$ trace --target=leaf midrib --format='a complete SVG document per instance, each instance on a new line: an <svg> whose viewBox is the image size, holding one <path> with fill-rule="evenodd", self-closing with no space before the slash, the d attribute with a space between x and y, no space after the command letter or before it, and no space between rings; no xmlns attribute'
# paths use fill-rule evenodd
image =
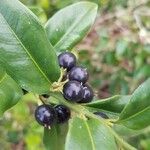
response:
<svg viewBox="0 0 150 150"><path fill-rule="evenodd" d="M106 104L108 102L114 101L118 101L121 97L121 95L115 95L115 96L103 99L100 99L95 101L88 104L89 103L85 104L82 104L86 106L90 106L93 105L91 106L98 104ZM114 99L117 98L119 99Z"/></svg>
<svg viewBox="0 0 150 150"><path fill-rule="evenodd" d="M59 42L60 44L62 40L63 42L64 37L68 35L68 33L69 35L71 31L72 32L74 28L84 17L85 16L94 8L92 6L91 9L90 9L79 18L75 23L71 25L68 31L62 36L61 36L59 41L56 42L58 43L55 43L54 47L57 47L58 44L59 46Z"/></svg>
<svg viewBox="0 0 150 150"><path fill-rule="evenodd" d="M28 51L21 41L20 40L11 27L5 18L2 14L3 13L0 13L3 18L4 18L5 22L8 26L8 27L16 39L17 41L18 39L18 41L27 54L30 58L33 63L37 68L39 71L40 73L41 71L41 73L48 82L51 83L51 82L48 78L40 68L39 66L35 61L32 56Z"/></svg>
<svg viewBox="0 0 150 150"><path fill-rule="evenodd" d="M143 109L144 110L137 112L139 113L136 113L129 117L125 119L117 121L119 122L119 123L127 121L137 116L141 113L148 109L150 109L150 106L147 107Z"/></svg>
<svg viewBox="0 0 150 150"><path fill-rule="evenodd" d="M7 74L5 73L0 81L0 84L4 81L7 76Z"/></svg>
<svg viewBox="0 0 150 150"><path fill-rule="evenodd" d="M91 133L90 128L85 120L83 120L87 129L87 131L89 135L92 147L93 150L96 150L94 142L94 140Z"/></svg>

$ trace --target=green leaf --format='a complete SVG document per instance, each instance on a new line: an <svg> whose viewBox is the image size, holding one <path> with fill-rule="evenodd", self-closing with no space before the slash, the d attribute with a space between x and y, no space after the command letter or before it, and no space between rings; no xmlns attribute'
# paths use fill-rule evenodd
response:
<svg viewBox="0 0 150 150"><path fill-rule="evenodd" d="M150 65L148 64L144 64L143 62L143 67L142 65L136 73L135 76L136 80L140 80L142 78L149 77L150 75Z"/></svg>
<svg viewBox="0 0 150 150"><path fill-rule="evenodd" d="M49 129L44 129L44 133L43 142L45 146L46 149L49 150L59 150L57 149L62 150L64 150L65 142L66 135L68 130L68 125L67 123L65 124L58 125L54 124L56 125L51 128L53 129L47 130Z"/></svg>
<svg viewBox="0 0 150 150"><path fill-rule="evenodd" d="M56 126L57 130L58 139L57 140L57 145L59 142L59 150L65 150L65 143L66 137L68 130L68 123L63 123L65 124L61 124Z"/></svg>
<svg viewBox="0 0 150 150"><path fill-rule="evenodd" d="M43 8L39 6L30 6L28 7L37 17L38 15L38 17L42 23L45 23L47 21L47 17L45 12Z"/></svg>
<svg viewBox="0 0 150 150"><path fill-rule="evenodd" d="M48 92L50 87L51 83L59 78L59 74L60 70L57 62L57 58L55 52L53 48L49 42L44 29L37 19L37 17L27 8L17 0L9 1L11 0L0 0L0 63L6 70L9 75L23 88L29 91L32 91L38 93L44 93Z"/></svg>
<svg viewBox="0 0 150 150"><path fill-rule="evenodd" d="M65 149L66 150L100 150L98 149L107 150L117 150L116 144L114 138L110 133L108 128L101 124L98 120L92 119L86 120L86 121L79 118L72 118L70 122L69 129L66 140Z"/></svg>
<svg viewBox="0 0 150 150"><path fill-rule="evenodd" d="M85 106L91 107L99 109L101 109L116 113L120 113L123 109L128 103L130 99L130 96L123 96L118 95L108 98L94 101L90 103L85 104Z"/></svg>
<svg viewBox="0 0 150 150"><path fill-rule="evenodd" d="M85 108L89 111L93 113L97 112L101 112L106 114L109 118L114 119L118 119L119 115L120 114L108 111L105 110L92 107L88 107L84 106L84 108Z"/></svg>
<svg viewBox="0 0 150 150"><path fill-rule="evenodd" d="M116 46L116 54L118 58L122 57L125 53L129 44L129 42L123 39L121 39L117 41Z"/></svg>
<svg viewBox="0 0 150 150"><path fill-rule="evenodd" d="M150 77L148 80L143 83L143 84L139 86L131 96L130 102L128 104L123 110L120 115L120 117L117 123L122 124L127 127L133 129L141 129L146 127L150 125Z"/></svg>
<svg viewBox="0 0 150 150"><path fill-rule="evenodd" d="M93 25L97 12L97 6L95 3L87 2L80 2L75 4L74 4L67 7L61 10L54 15L47 23L45 27L46 29L49 40L54 47L57 51L71 50L77 43L81 41L88 32L92 25Z"/></svg>
<svg viewBox="0 0 150 150"><path fill-rule="evenodd" d="M50 129L44 128L44 131L43 142L45 146L46 150L58 150L58 146L59 146L57 142L57 137L58 139L57 135L57 131L55 126L54 126Z"/></svg>
<svg viewBox="0 0 150 150"><path fill-rule="evenodd" d="M22 91L14 80L8 75L7 74L1 67L0 69L0 116L2 116L5 111L12 107L20 100L22 95Z"/></svg>
<svg viewBox="0 0 150 150"><path fill-rule="evenodd" d="M116 124L113 126L113 128L119 135L124 137L135 136L143 132L144 128L143 130L134 130L126 127L122 125Z"/></svg>

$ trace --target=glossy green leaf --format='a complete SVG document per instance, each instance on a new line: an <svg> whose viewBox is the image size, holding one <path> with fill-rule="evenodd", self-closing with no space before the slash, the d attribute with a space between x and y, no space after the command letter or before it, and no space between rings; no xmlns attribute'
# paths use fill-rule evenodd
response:
<svg viewBox="0 0 150 150"><path fill-rule="evenodd" d="M98 120L92 119L86 120L86 121L79 118L73 118L70 122L69 129L66 140L65 149L66 150L104 150L117 150L116 144L114 138L109 131L108 128L101 124Z"/></svg>
<svg viewBox="0 0 150 150"><path fill-rule="evenodd" d="M43 142L46 150L58 150L58 146L59 146L57 142L57 137L58 139L57 135L57 131L55 126L53 126L50 130L46 128L44 130Z"/></svg>
<svg viewBox="0 0 150 150"><path fill-rule="evenodd" d="M102 112L106 114L109 118L114 119L118 119L119 115L120 114L108 111L105 110L92 107L85 107L84 105L84 109L85 108L89 111L93 113L98 112Z"/></svg>
<svg viewBox="0 0 150 150"><path fill-rule="evenodd" d="M113 129L121 136L126 137L131 136L135 136L143 132L144 128L143 130L134 130L126 127L122 125L116 124L113 126Z"/></svg>
<svg viewBox="0 0 150 150"><path fill-rule="evenodd" d="M63 123L65 124L61 124L56 126L57 130L58 139L57 140L58 142L56 143L59 143L59 149L61 150L65 150L65 143L66 137L68 130L68 123Z"/></svg>
<svg viewBox="0 0 150 150"><path fill-rule="evenodd" d="M47 17L45 12L43 8L39 6L30 6L28 7L37 17L38 15L39 20L43 23L45 23L47 21Z"/></svg>
<svg viewBox="0 0 150 150"><path fill-rule="evenodd" d="M22 95L22 91L14 80L8 75L6 73L3 69L0 68L0 116L2 116L5 111L12 107L20 100Z"/></svg>
<svg viewBox="0 0 150 150"><path fill-rule="evenodd" d="M123 109L128 103L130 99L130 96L123 96L118 95L108 98L94 101L90 103L85 104L85 106L96 108L106 110L111 112L120 113Z"/></svg>
<svg viewBox="0 0 150 150"><path fill-rule="evenodd" d="M49 40L53 46L54 46L57 51L70 50L79 42L83 39L85 35L86 35L93 24L97 13L97 6L95 3L87 2L80 2L75 4L74 4L67 7L61 10L54 15L47 23L45 27Z"/></svg>
<svg viewBox="0 0 150 150"><path fill-rule="evenodd" d="M60 72L55 52L53 48L49 42L43 27L39 22L34 14L27 8L17 0L0 0L0 63L6 70L9 75L18 82L20 86L25 89L31 91L38 93L44 93L48 91L52 82L57 80L59 77L59 72Z"/></svg>
<svg viewBox="0 0 150 150"><path fill-rule="evenodd" d="M127 127L133 129L141 129L146 127L150 125L150 77L148 80L143 83L143 84L139 86L131 96L130 102L128 104L123 110L120 115L120 117L118 121L119 124L122 124Z"/></svg>
<svg viewBox="0 0 150 150"><path fill-rule="evenodd" d="M44 134L43 141L44 145L47 150L64 150L65 141L67 132L68 131L68 127L67 124L56 125L55 123L55 126L51 127L53 128L49 130L48 129L44 129Z"/></svg>

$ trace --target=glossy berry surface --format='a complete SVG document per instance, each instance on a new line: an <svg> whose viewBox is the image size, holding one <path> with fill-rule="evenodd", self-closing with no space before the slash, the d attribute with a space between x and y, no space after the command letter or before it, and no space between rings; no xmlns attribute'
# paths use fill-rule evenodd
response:
<svg viewBox="0 0 150 150"><path fill-rule="evenodd" d="M71 113L69 108L63 105L58 105L55 107L55 111L57 115L57 123L63 123L69 120L70 116Z"/></svg>
<svg viewBox="0 0 150 150"><path fill-rule="evenodd" d="M87 70L85 68L76 66L77 67L73 67L70 71L68 76L69 78L69 80L74 80L84 83L87 81L89 76Z"/></svg>
<svg viewBox="0 0 150 150"><path fill-rule="evenodd" d="M99 116L105 119L109 119L109 118L105 113L101 112L94 112L94 114Z"/></svg>
<svg viewBox="0 0 150 150"><path fill-rule="evenodd" d="M65 99L69 101L76 102L80 101L83 97L83 86L79 83L81 82L75 81L70 81L66 83L63 88L63 94Z"/></svg>
<svg viewBox="0 0 150 150"><path fill-rule="evenodd" d="M65 53L61 53L58 57L58 59L60 67L66 68L67 70L68 71L73 68L76 64L76 59L75 55L69 52L63 52Z"/></svg>
<svg viewBox="0 0 150 150"><path fill-rule="evenodd" d="M83 88L83 97L81 101L78 102L81 103L87 103L92 101L94 96L94 93L91 87L87 85L86 84Z"/></svg>
<svg viewBox="0 0 150 150"><path fill-rule="evenodd" d="M38 106L36 110L35 111L35 118L39 124L43 125L44 127L48 127L52 125L54 122L56 118L56 114L54 108L52 106L43 104L43 105Z"/></svg>

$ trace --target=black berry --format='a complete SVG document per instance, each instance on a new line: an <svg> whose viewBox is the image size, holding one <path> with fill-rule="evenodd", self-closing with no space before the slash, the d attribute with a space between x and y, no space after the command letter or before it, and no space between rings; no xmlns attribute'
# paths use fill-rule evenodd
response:
<svg viewBox="0 0 150 150"><path fill-rule="evenodd" d="M57 123L63 123L69 120L70 116L71 112L70 114L70 109L67 107L63 105L58 105L55 107L55 111L57 115Z"/></svg>
<svg viewBox="0 0 150 150"><path fill-rule="evenodd" d="M42 97L47 98L51 97L47 94L43 94Z"/></svg>
<svg viewBox="0 0 150 150"><path fill-rule="evenodd" d="M56 114L54 108L53 107L49 105L44 104L39 106L38 106L36 110L35 111L35 118L39 124L43 125L45 127L50 127L54 122L56 118Z"/></svg>
<svg viewBox="0 0 150 150"><path fill-rule="evenodd" d="M101 112L94 112L94 114L99 116L105 119L109 119L109 118L105 113Z"/></svg>
<svg viewBox="0 0 150 150"><path fill-rule="evenodd" d="M87 70L85 68L81 67L74 67L70 70L69 74L68 78L69 76L69 80L74 80L84 83L88 80L88 75L89 77Z"/></svg>
<svg viewBox="0 0 150 150"><path fill-rule="evenodd" d="M75 81L70 81L66 83L63 88L63 92L64 98L68 100L68 101L72 101L76 102L80 101L83 97L83 86L79 83L81 82Z"/></svg>
<svg viewBox="0 0 150 150"><path fill-rule="evenodd" d="M78 102L81 103L87 103L92 101L94 96L94 93L91 87L87 85L86 84L83 88L83 97L81 101Z"/></svg>
<svg viewBox="0 0 150 150"><path fill-rule="evenodd" d="M58 59L60 67L66 68L67 70L68 71L76 65L76 59L75 55L69 52L63 52L65 53L61 53L58 57Z"/></svg>

